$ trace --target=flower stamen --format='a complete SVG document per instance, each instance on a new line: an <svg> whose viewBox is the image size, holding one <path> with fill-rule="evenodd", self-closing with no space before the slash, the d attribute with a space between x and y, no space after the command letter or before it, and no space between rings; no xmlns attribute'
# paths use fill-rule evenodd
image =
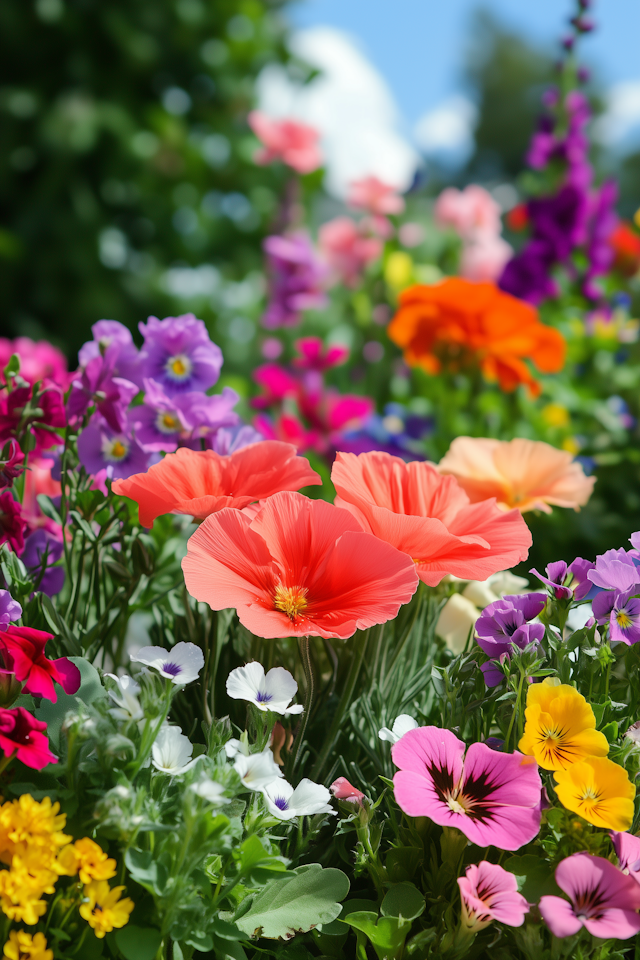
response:
<svg viewBox="0 0 640 960"><path fill-rule="evenodd" d="M295 621L308 604L306 597L308 592L307 588L298 586L288 587L278 584L275 589L274 604L275 608L283 612L288 616L290 620Z"/></svg>

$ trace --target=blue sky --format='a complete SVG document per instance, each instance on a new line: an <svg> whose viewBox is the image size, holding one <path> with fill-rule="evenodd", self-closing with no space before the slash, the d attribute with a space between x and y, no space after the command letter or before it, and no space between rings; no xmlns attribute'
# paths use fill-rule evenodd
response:
<svg viewBox="0 0 640 960"><path fill-rule="evenodd" d="M358 40L362 50L386 79L406 121L412 124L423 114L459 90L466 41L469 36L472 13L478 6L478 0L300 0L289 12L290 21L297 27L327 25L345 31ZM627 80L640 80L640 0L601 0L595 5L593 14L599 25L597 33L584 40L584 58L596 68L606 87ZM484 6L503 21L534 41L547 46L557 40L576 4L570 0L485 0Z"/></svg>

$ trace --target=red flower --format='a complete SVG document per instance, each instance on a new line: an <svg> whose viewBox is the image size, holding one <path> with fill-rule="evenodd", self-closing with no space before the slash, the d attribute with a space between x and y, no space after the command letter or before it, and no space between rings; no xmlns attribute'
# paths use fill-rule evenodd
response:
<svg viewBox="0 0 640 960"><path fill-rule="evenodd" d="M15 553L20 554L24 547L24 530L26 526L26 522L22 516L20 503L12 497L11 491L6 490L0 497L0 544L7 542Z"/></svg>
<svg viewBox="0 0 640 960"><path fill-rule="evenodd" d="M529 217L527 205L525 203L521 203L510 209L506 216L506 222L509 228L515 232L523 231L529 224Z"/></svg>
<svg viewBox="0 0 640 960"><path fill-rule="evenodd" d="M430 586L436 586L447 573L468 580L482 580L525 559L532 542L531 534L519 511L501 512L494 498L471 504L468 496L454 478L441 476L432 465L422 462L406 463L399 458L379 451L356 454L338 452L332 471L332 480L337 491L336 506L346 508L359 520L361 527L407 554L414 560L418 576Z"/></svg>
<svg viewBox="0 0 640 960"><path fill-rule="evenodd" d="M41 769L50 763L58 763L57 758L50 752L48 737L44 732L47 728L46 723L36 719L22 707L10 709L0 709L0 747L6 756L10 757L15 753L18 759L27 766L36 769Z"/></svg>
<svg viewBox="0 0 640 960"><path fill-rule="evenodd" d="M143 473L114 481L111 487L115 493L128 497L138 503L140 524L150 528L157 516L168 513L185 514L202 519L226 507L241 509L253 502L266 498L282 490L294 490L304 486L322 484L321 479L305 458L297 456L295 446L275 441L263 441L252 444L226 456L222 456L212 451L194 451L187 448L180 448Z"/></svg>
<svg viewBox="0 0 640 960"><path fill-rule="evenodd" d="M9 625L5 631L0 632L0 649L5 665L4 673L13 673L18 681L25 682L24 692L56 702L57 696L54 686L54 681L61 685L67 694L73 694L78 690L81 680L80 670L65 657L50 661L44 656L44 648L48 640L52 639L54 635L27 627Z"/></svg>
<svg viewBox="0 0 640 960"><path fill-rule="evenodd" d="M182 564L188 593L217 611L234 606L243 625L256 635L270 639L291 636L351 637L356 631L392 619L415 592L418 581L411 558L365 532L351 515L321 500L310 500L297 493L283 492L269 498L252 520L236 510L225 509L208 517L188 541L188 553Z"/></svg>
<svg viewBox="0 0 640 960"><path fill-rule="evenodd" d="M614 266L624 274L630 276L636 273L640 267L640 237L627 222L621 221L609 236L608 242L614 251L615 257Z"/></svg>

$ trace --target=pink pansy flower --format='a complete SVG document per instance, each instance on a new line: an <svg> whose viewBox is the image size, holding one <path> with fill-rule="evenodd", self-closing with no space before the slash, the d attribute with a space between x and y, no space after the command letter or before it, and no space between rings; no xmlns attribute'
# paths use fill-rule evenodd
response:
<svg viewBox="0 0 640 960"><path fill-rule="evenodd" d="M623 873L606 859L581 852L564 859L555 870L555 878L558 885L569 897L569 901L556 896L542 896L539 905L540 913L554 935L558 937L566 937L578 933L583 926L594 936L603 939L611 938L626 939L640 932L640 915L636 912L640 907L640 885L631 877Z"/></svg>
<svg viewBox="0 0 640 960"><path fill-rule="evenodd" d="M616 855L618 859L618 867L624 873L629 875L640 883L640 838L627 832L611 832L610 835Z"/></svg>
<svg viewBox="0 0 640 960"><path fill-rule="evenodd" d="M275 160L280 160L301 174L310 173L322 166L323 160L318 144L321 135L315 128L290 119L276 120L258 111L252 111L247 118L250 127L264 146L255 156L255 162L264 166Z"/></svg>
<svg viewBox="0 0 640 960"><path fill-rule="evenodd" d="M361 804L365 796L363 792L354 787L345 777L339 777L330 785L329 790L336 799L348 801L357 804Z"/></svg>
<svg viewBox="0 0 640 960"><path fill-rule="evenodd" d="M530 909L527 900L518 892L516 877L500 866L483 860L477 865L467 866L466 876L458 878L462 905L462 923L468 929L477 932L494 920L514 927L523 925L525 915Z"/></svg>
<svg viewBox="0 0 640 960"><path fill-rule="evenodd" d="M450 731L433 726L424 726L407 732L392 748L392 760L401 769L394 777L395 798L402 810L410 816L427 816L439 825L458 828L472 842L484 847L492 845L505 850L516 850L533 839L539 831L541 815L541 782L536 762L520 753L504 754L493 750L484 743L473 743L465 754L465 744Z"/></svg>
<svg viewBox="0 0 640 960"><path fill-rule="evenodd" d="M370 176L350 183L347 199L347 204L354 209L360 209L372 214L382 216L402 213L406 205L404 199L397 194L396 188L380 180L375 176Z"/></svg>

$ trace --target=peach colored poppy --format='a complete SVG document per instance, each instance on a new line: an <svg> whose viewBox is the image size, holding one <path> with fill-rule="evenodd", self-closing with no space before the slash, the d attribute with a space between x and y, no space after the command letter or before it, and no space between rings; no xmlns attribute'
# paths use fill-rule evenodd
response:
<svg viewBox="0 0 640 960"><path fill-rule="evenodd" d="M536 510L551 513L551 505L577 509L588 503L596 478L586 476L581 465L573 459L573 455L543 442L520 438L508 441L483 438L459 437L452 442L449 450L437 467L442 474L453 475L473 503L494 497L503 510L515 508L522 512Z"/></svg>
<svg viewBox="0 0 640 960"><path fill-rule="evenodd" d="M114 481L111 488L117 493L138 502L140 524L150 528L157 516L168 513L185 514L201 519L226 507L241 509L258 500L269 497L282 490L295 490L304 486L321 484L322 480L304 457L297 456L294 445L278 441L262 441L243 448L225 457L212 451L194 451L188 448L181 448L165 457L145 472Z"/></svg>
<svg viewBox="0 0 640 960"><path fill-rule="evenodd" d="M520 384L526 385L533 396L537 396L541 389L524 360L529 360L543 373L557 373L564 365L566 344L560 332L539 322L537 311L534 307L503 291L492 282L476 282L452 277L431 286L415 285L400 293L398 310L387 330L390 339L403 349L405 362L410 366L418 366L430 374L437 374L444 367L454 371L477 362L486 380L498 382L502 391L513 391Z"/></svg>
<svg viewBox="0 0 640 960"><path fill-rule="evenodd" d="M482 580L525 559L532 542L530 531L518 511L502 512L493 499L473 504L454 477L443 477L433 465L423 462L405 462L384 452L376 451L357 455L339 452L332 468L332 480L338 493L335 504L352 512L364 529L409 555L415 562L418 576L430 586L436 586L448 573L466 580Z"/></svg>
<svg viewBox="0 0 640 960"><path fill-rule="evenodd" d="M188 593L216 610L234 607L242 624L255 635L270 639L291 636L351 637L356 631L392 619L415 592L418 582L413 563L405 554L365 532L353 515L321 500L311 500L297 493L281 492L268 499L253 520L237 510L225 509L206 518L188 542L188 552L182 563Z"/></svg>

